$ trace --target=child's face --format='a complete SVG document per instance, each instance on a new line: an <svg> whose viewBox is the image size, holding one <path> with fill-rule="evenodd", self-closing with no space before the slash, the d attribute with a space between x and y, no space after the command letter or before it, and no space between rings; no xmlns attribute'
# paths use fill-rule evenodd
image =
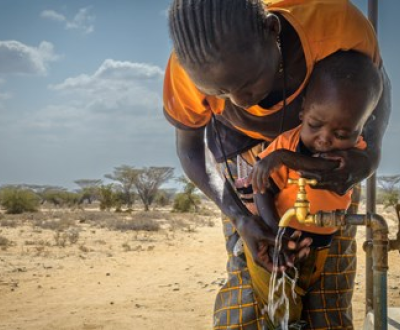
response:
<svg viewBox="0 0 400 330"><path fill-rule="evenodd" d="M308 149L314 153L318 153L349 149L355 146L361 133L365 119L366 108L365 99L360 95L353 95L349 92L328 91L320 93L316 92L312 93L305 101L303 110L301 114L302 126L300 133L301 140Z"/></svg>

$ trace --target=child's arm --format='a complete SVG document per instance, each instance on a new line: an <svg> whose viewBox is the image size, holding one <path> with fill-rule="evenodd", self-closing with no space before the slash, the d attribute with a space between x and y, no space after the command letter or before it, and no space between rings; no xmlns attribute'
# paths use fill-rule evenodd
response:
<svg viewBox="0 0 400 330"><path fill-rule="evenodd" d="M274 235L276 235L278 231L279 217L275 204L274 199L274 192L268 188L264 193L260 193L254 194L254 201L256 205L259 215L271 230Z"/></svg>
<svg viewBox="0 0 400 330"><path fill-rule="evenodd" d="M312 170L316 168L323 169L326 173L331 171L340 165L340 161L313 157L304 155L284 149L279 149L272 152L267 156L258 161L255 165L247 180L248 184L252 184L254 195L259 192L264 193L269 184L269 178L273 172L283 165L294 170L307 169Z"/></svg>

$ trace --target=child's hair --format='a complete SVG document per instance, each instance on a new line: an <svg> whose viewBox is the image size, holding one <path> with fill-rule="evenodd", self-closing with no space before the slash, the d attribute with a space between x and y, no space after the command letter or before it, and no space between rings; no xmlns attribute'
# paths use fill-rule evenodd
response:
<svg viewBox="0 0 400 330"><path fill-rule="evenodd" d="M353 51L339 51L316 63L308 84L306 94L308 95L314 92L317 86L329 84L331 88L338 90L350 90L357 93L361 93L370 100L377 100L381 92L382 86L381 76L378 69L369 57L359 52Z"/></svg>
<svg viewBox="0 0 400 330"><path fill-rule="evenodd" d="M257 38L261 38L263 34L263 24L266 13L261 0L174 0L169 9L169 30L171 38L173 42L174 50L180 62L184 64L198 66L215 62L219 60L218 56L223 47L238 47L232 49L243 51L251 49L251 44L257 43ZM232 45L233 39L233 35L236 39L235 45Z"/></svg>

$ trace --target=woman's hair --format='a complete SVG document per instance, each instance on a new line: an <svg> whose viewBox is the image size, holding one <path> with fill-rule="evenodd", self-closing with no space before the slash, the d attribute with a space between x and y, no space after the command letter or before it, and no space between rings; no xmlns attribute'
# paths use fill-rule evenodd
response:
<svg viewBox="0 0 400 330"><path fill-rule="evenodd" d="M212 63L220 59L221 52L232 50L237 51L249 51L256 40L262 37L263 33L263 24L266 13L261 0L174 0L169 9L169 30L171 38L173 42L174 50L179 60L183 64L197 66Z"/></svg>

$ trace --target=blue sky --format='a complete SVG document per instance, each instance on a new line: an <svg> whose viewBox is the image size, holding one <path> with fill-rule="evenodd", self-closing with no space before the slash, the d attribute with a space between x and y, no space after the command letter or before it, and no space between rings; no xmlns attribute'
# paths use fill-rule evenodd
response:
<svg viewBox="0 0 400 330"><path fill-rule="evenodd" d="M147 166L171 166L176 168L176 174L182 173L175 153L173 129L162 116L162 84L164 69L171 47L168 35L166 13L170 0L139 1L135 0L97 1L78 0L59 1L53 0L0 0L0 184L14 184L21 183L54 185L75 188L74 180L85 178L90 179L101 179L116 166L126 164L138 167ZM400 66L398 62L400 51L400 40L397 14L400 10L400 0L386 0L379 3L379 39L384 62L392 81L393 93L393 108L391 121L384 140L383 157L379 171L385 174L400 173L400 150L397 144L400 139L400 114L398 110L400 89ZM368 0L356 0L355 4L365 12Z"/></svg>

